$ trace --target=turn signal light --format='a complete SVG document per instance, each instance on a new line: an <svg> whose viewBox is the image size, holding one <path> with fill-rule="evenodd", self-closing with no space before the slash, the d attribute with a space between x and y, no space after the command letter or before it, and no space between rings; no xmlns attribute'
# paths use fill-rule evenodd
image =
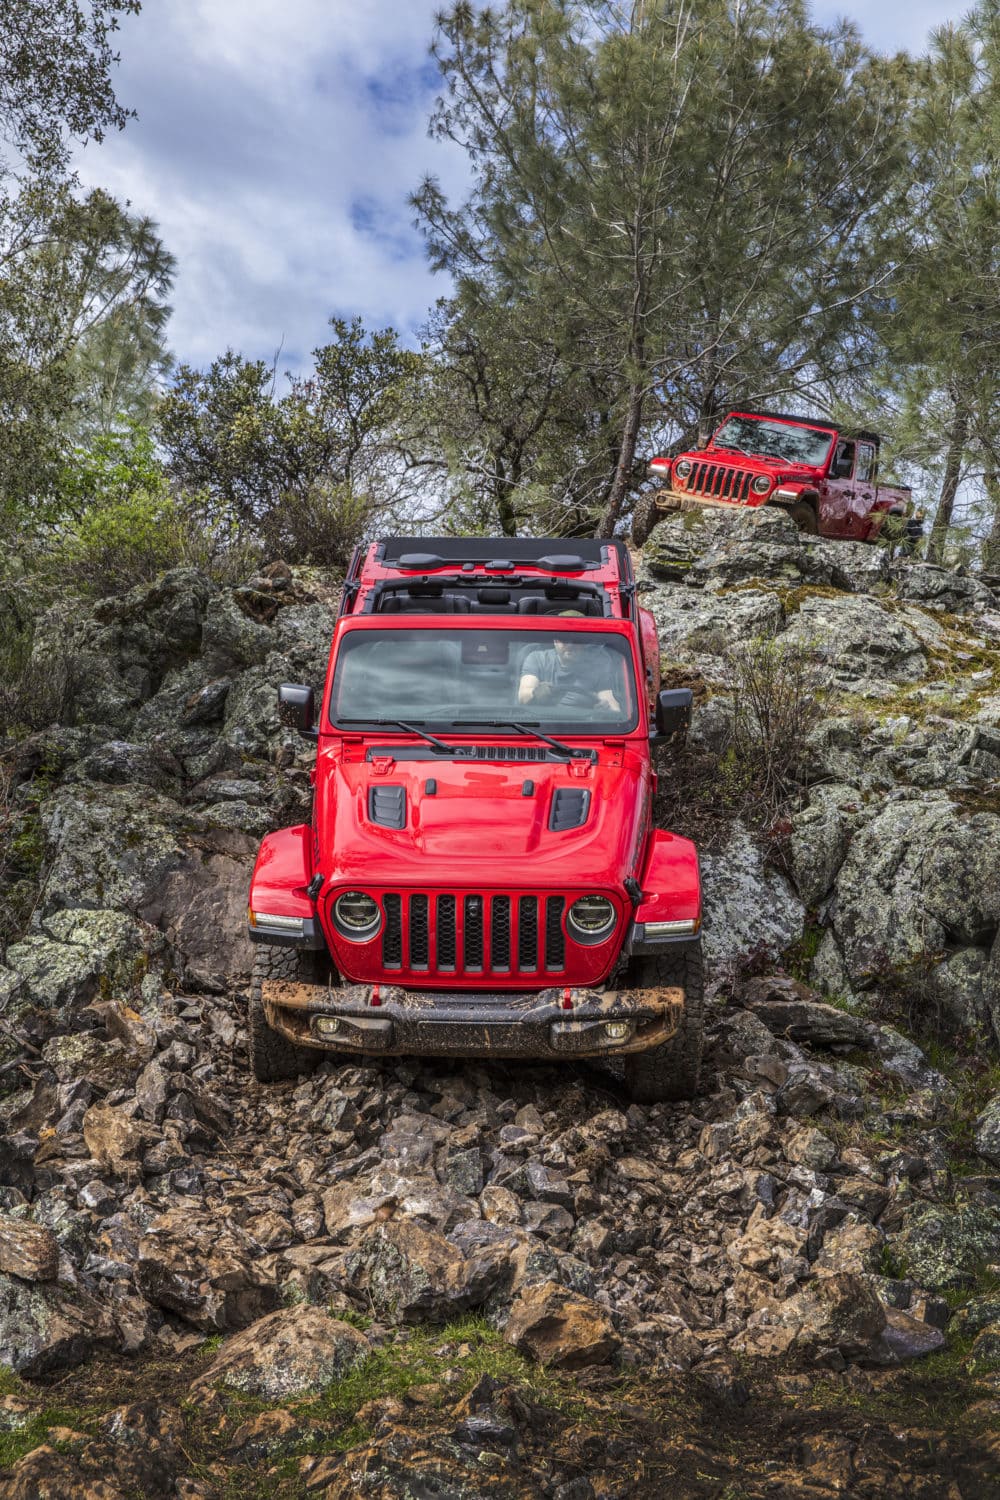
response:
<svg viewBox="0 0 1000 1500"><path fill-rule="evenodd" d="M248 913L249 924L254 927L267 927L300 935L303 933L303 918L286 916L261 912L250 909Z"/></svg>
<svg viewBox="0 0 1000 1500"><path fill-rule="evenodd" d="M700 925L700 919L686 919L682 920L651 922L644 924L644 932L646 937L693 935L697 933Z"/></svg>

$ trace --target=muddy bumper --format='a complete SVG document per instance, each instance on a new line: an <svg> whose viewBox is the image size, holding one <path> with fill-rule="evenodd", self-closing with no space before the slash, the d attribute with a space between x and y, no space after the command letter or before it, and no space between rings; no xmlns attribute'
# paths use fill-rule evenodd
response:
<svg viewBox="0 0 1000 1500"><path fill-rule="evenodd" d="M715 496L706 496L665 489L656 492L654 499L658 509L663 510L693 511L706 507L711 507L731 510L752 510L759 509L765 504L765 499L756 499L752 505L746 501L727 499Z"/></svg>
<svg viewBox="0 0 1000 1500"><path fill-rule="evenodd" d="M559 1058L604 1056L640 1052L668 1040L680 1026L684 1005L684 989L677 987L609 991L559 986L536 992L425 992L384 985L319 985L267 980L261 990L266 1017L273 1029L300 1045L345 1052L417 1055Z"/></svg>

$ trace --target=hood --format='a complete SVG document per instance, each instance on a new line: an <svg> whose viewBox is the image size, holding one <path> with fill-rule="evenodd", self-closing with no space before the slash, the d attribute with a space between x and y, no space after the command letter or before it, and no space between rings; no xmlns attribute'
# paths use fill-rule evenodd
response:
<svg viewBox="0 0 1000 1500"><path fill-rule="evenodd" d="M584 774L562 761L456 761L443 757L397 760L389 753L367 761L364 746L321 750L316 781L317 864L330 886L342 883L397 884L418 887L496 888L527 881L539 886L621 887L623 879L632 873L650 790L648 766L638 754L620 746L598 748L598 762L584 762Z"/></svg>

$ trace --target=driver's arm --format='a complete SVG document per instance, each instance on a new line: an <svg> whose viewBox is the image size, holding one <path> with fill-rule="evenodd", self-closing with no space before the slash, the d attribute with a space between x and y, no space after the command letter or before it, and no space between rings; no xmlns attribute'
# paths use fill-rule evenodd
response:
<svg viewBox="0 0 1000 1500"><path fill-rule="evenodd" d="M542 681L534 674L525 672L521 677L518 689L517 698L519 703L529 703L533 701L548 701L551 696L551 684Z"/></svg>

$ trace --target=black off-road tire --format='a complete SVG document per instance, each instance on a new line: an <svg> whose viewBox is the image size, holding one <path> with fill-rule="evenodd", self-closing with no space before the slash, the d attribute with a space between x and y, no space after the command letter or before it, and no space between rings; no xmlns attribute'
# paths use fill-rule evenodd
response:
<svg viewBox="0 0 1000 1500"><path fill-rule="evenodd" d="M322 955L288 946L259 943L254 946L254 960L248 1006L248 1030L250 1066L257 1081L268 1083L294 1078L309 1070L324 1053L317 1049L299 1047L271 1028L267 1023L261 996L262 983L266 980L280 980L312 982L317 976L317 961Z"/></svg>
<svg viewBox="0 0 1000 1500"><path fill-rule="evenodd" d="M819 527L817 510L814 504L806 500L801 500L789 507L789 515L801 532L808 535L819 535Z"/></svg>
<svg viewBox="0 0 1000 1500"><path fill-rule="evenodd" d="M641 1104L687 1100L696 1096L701 1070L704 1033L704 980L701 945L697 944L679 953L669 953L634 960L628 980L638 987L676 986L685 988L684 1019L675 1035L659 1047L625 1058L625 1082L632 1099Z"/></svg>
<svg viewBox="0 0 1000 1500"><path fill-rule="evenodd" d="M660 512L655 500L655 491L640 495L633 510L631 526L631 540L635 547L642 547L648 539L653 529L661 518Z"/></svg>

